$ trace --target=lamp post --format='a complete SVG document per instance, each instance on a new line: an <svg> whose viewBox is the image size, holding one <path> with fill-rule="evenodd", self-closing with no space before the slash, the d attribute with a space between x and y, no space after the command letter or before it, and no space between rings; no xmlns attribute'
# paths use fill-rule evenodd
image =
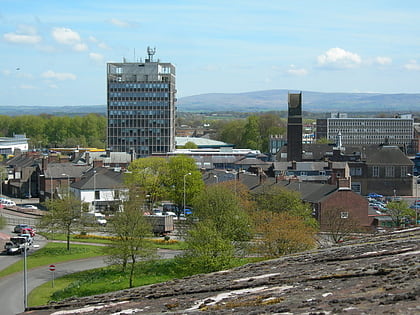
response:
<svg viewBox="0 0 420 315"><path fill-rule="evenodd" d="M213 175L213 176L216 180L216 183L220 182L219 181L219 179L217 175Z"/></svg>
<svg viewBox="0 0 420 315"><path fill-rule="evenodd" d="M185 217L185 213L186 199L186 176L191 175L191 173L188 173L184 175L183 180L183 211Z"/></svg>
<svg viewBox="0 0 420 315"><path fill-rule="evenodd" d="M24 293L24 310L26 311L28 305L27 302L27 244L25 241L24 248L24 281L23 285L24 289L23 295Z"/></svg>
<svg viewBox="0 0 420 315"><path fill-rule="evenodd" d="M94 212L96 212L96 170L93 170L93 204Z"/></svg>
<svg viewBox="0 0 420 315"><path fill-rule="evenodd" d="M412 176L415 182L415 199L414 203L415 217L415 225L417 225L418 221L418 202L417 204L418 196L418 178L415 176L409 173L408 176Z"/></svg>
<svg viewBox="0 0 420 315"><path fill-rule="evenodd" d="M68 197L70 194L70 176L67 174L64 173L60 175L65 176L67 176L67 180L68 192Z"/></svg>

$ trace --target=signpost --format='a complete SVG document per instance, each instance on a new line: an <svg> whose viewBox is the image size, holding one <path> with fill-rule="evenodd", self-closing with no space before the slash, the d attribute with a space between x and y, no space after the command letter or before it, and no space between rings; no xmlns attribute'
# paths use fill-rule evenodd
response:
<svg viewBox="0 0 420 315"><path fill-rule="evenodd" d="M52 286L54 289L54 277L55 269L55 265L51 264L50 266L49 264L49 269L52 273Z"/></svg>

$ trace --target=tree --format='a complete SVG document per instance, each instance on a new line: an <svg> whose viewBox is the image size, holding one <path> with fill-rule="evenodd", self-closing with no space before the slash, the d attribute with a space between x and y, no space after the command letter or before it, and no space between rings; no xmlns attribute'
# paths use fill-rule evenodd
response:
<svg viewBox="0 0 420 315"><path fill-rule="evenodd" d="M147 201L151 207L156 202L161 200L168 195L168 186L166 185L169 175L169 167L167 159L159 157L151 157L147 158L141 158L134 161L128 166L129 173L125 174L125 179L124 179L129 186L141 187L141 193L143 193L143 199Z"/></svg>
<svg viewBox="0 0 420 315"><path fill-rule="evenodd" d="M189 230L185 239L186 247L185 253L182 255L180 264L190 273L207 273L225 269L231 267L235 251L234 252L234 247L230 240L223 237L213 222L205 221L197 223L193 228Z"/></svg>
<svg viewBox="0 0 420 315"><path fill-rule="evenodd" d="M196 196L193 203L194 208L193 215L193 220L190 221L191 225L186 237L186 249L185 253L182 257L182 264L189 267L186 269L198 272L211 272L230 267L238 254L244 249L244 244L251 239L252 235L251 226L251 222L247 213L241 208L239 200L233 191L227 185L217 184L208 187Z"/></svg>
<svg viewBox="0 0 420 315"><path fill-rule="evenodd" d="M415 215L415 211L409 208L408 204L404 201L392 201L387 204L387 214L390 216L395 227L400 227L407 217L412 217Z"/></svg>
<svg viewBox="0 0 420 315"><path fill-rule="evenodd" d="M227 143L234 144L239 146L242 142L242 139L245 128L246 121L243 119L236 119L229 121L225 122L216 124L214 124L215 126L219 125L218 129L216 136L216 139Z"/></svg>
<svg viewBox="0 0 420 315"><path fill-rule="evenodd" d="M70 237L80 226L80 219L83 211L86 211L86 205L81 202L80 200L76 199L74 195L70 194L63 194L63 198L59 199L50 199L46 201L45 205L48 211L46 213L42 218L40 224L41 227L49 229L51 231L60 231L66 235L67 245L67 250L70 250Z"/></svg>
<svg viewBox="0 0 420 315"><path fill-rule="evenodd" d="M168 165L169 169L168 178L165 185L168 187L169 193L169 199L176 203L178 205L183 207L184 195L185 193L186 204L190 204L191 200L200 192L202 191L204 184L201 173L198 169L193 158L191 157L180 155L180 156L169 157ZM185 183L185 191L184 188L184 181Z"/></svg>
<svg viewBox="0 0 420 315"><path fill-rule="evenodd" d="M333 241L337 243L343 241L345 237L349 236L352 233L358 232L360 229L360 225L358 221L350 216L348 211L342 208L338 207L331 208L327 208L322 210L321 219L323 228L330 233L331 238L332 237Z"/></svg>
<svg viewBox="0 0 420 315"><path fill-rule="evenodd" d="M145 194L140 192L138 188L131 186L130 189L129 198L124 198L125 200L122 205L123 211L117 212L110 222L110 226L109 233L114 236L112 244L107 248L108 260L110 264L120 263L124 272L129 265L129 286L133 288L133 283L136 263L143 259L151 259L154 255L157 252L145 238L152 235L151 230L151 226L147 223L142 211L141 207L144 201L142 198Z"/></svg>
<svg viewBox="0 0 420 315"><path fill-rule="evenodd" d="M258 150L262 150L261 145L262 144L261 140L260 125L260 121L258 116L253 115L248 117L247 120L245 127L245 131L243 135L242 141L240 145L241 147L246 148Z"/></svg>
<svg viewBox="0 0 420 315"><path fill-rule="evenodd" d="M253 218L254 227L257 237L253 247L254 251L260 255L270 258L310 249L316 245L315 236L317 231L314 227L308 226L302 218L285 212L277 212L262 210L254 213Z"/></svg>
<svg viewBox="0 0 420 315"><path fill-rule="evenodd" d="M291 215L297 216L302 218L307 225L317 229L318 225L316 219L312 215L312 211L309 205L302 201L300 193L295 191L288 190L284 188L276 186L272 186L262 193L256 196L257 205L260 210L267 210L280 213L282 212L286 212Z"/></svg>
<svg viewBox="0 0 420 315"><path fill-rule="evenodd" d="M248 213L243 210L239 199L232 190L223 185L218 185L207 186L206 189L196 196L193 203L194 209L194 216L198 218L199 221L208 222L214 225L214 226L223 238L238 243L248 241L251 237L251 222Z"/></svg>
<svg viewBox="0 0 420 315"><path fill-rule="evenodd" d="M186 142L184 146L184 149L196 149L198 148L197 144L191 141L187 142Z"/></svg>

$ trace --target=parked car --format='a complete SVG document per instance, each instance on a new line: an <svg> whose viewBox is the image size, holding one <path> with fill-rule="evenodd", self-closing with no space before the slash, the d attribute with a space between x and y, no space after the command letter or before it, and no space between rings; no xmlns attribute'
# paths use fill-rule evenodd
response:
<svg viewBox="0 0 420 315"><path fill-rule="evenodd" d="M23 234L29 234L32 238L34 237L36 233L34 229L30 227L26 227L26 228L21 229L21 234L20 232L21 236Z"/></svg>
<svg viewBox="0 0 420 315"><path fill-rule="evenodd" d="M19 224L15 226L14 229L14 233L22 233L22 229L26 228L30 228L30 226L26 224Z"/></svg>
<svg viewBox="0 0 420 315"><path fill-rule="evenodd" d="M34 205L28 204L26 205L21 205L21 209L22 208L30 210L38 210L38 207Z"/></svg>
<svg viewBox="0 0 420 315"><path fill-rule="evenodd" d="M7 207L11 207L16 206L16 203L14 201L7 199L1 199L0 201L3 206Z"/></svg>

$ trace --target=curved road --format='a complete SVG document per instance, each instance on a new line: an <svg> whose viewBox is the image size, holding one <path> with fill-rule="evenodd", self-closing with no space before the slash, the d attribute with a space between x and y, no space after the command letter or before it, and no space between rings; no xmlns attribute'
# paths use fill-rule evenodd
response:
<svg viewBox="0 0 420 315"><path fill-rule="evenodd" d="M5 277L0 278L0 315L12 315L24 312L23 285L23 272L19 272ZM59 263L51 262L56 267L54 278L58 278L68 274L80 271L92 269L105 266L104 257L97 257L92 258ZM52 274L47 265L28 270L28 278L27 280L28 286L27 290L28 294L35 288L47 282L52 280ZM23 261L23 255L10 256L0 253L0 270L18 261ZM182 252L170 250L159 249L158 254L161 259L170 259ZM7 225L4 229L0 230L0 236L3 238L13 236L13 225ZM48 242L39 236L35 238L35 244L41 247ZM30 259L30 253L34 250L29 250L28 259ZM0 252L4 249L1 247Z"/></svg>
<svg viewBox="0 0 420 315"><path fill-rule="evenodd" d="M11 315L24 312L23 291L23 272L19 272L2 278L0 278L0 315ZM92 269L105 266L104 257L97 257L93 258L72 261L54 264L56 269L55 274L55 278L58 278L68 274L80 271ZM28 270L28 293L35 288L43 284L44 283L52 280L52 275L47 266L43 266ZM182 252L180 251L159 249L158 254L161 259L167 259L172 258Z"/></svg>

